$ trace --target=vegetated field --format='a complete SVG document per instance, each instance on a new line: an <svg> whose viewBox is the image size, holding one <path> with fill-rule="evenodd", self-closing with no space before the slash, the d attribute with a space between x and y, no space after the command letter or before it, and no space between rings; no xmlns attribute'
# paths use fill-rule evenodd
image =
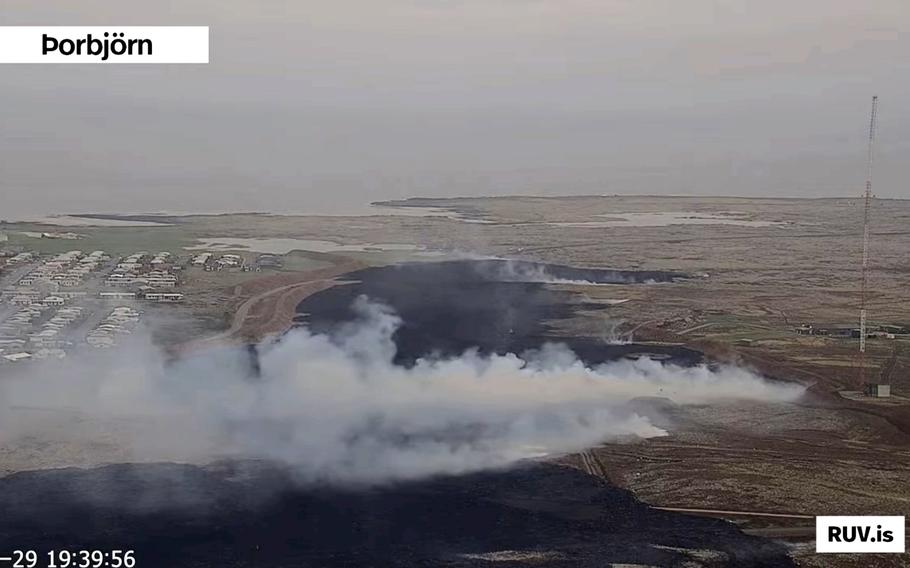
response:
<svg viewBox="0 0 910 568"><path fill-rule="evenodd" d="M7 233L9 240L6 245L19 246L44 253L57 253L77 249L85 251L104 250L112 254L128 254L140 251L180 251L183 247L193 243L193 238L178 225L123 227L60 226L26 223L0 223L0 230ZM44 233L74 233L82 237L77 239L51 238L38 238L37 234ZM30 237L28 233L36 235Z"/></svg>
<svg viewBox="0 0 910 568"><path fill-rule="evenodd" d="M583 302L629 299L610 308L610 322L599 312L579 312L571 319L553 323L561 333L599 337L615 328L646 341L678 343L704 351L714 359L747 366L776 379L806 383L809 393L799 404L751 404L725 408L666 405L671 435L632 444L607 444L591 450L587 458L567 457L562 461L631 489L641 500L656 506L750 513L794 514L794 518L716 513L760 534L810 539L813 522L798 517L820 514L906 514L910 509L910 351L907 338L869 340L866 376L874 379L892 355L896 362L890 381L896 396L890 401L846 400L837 391L858 388L857 340L795 334L794 327L806 323L819 327L858 325L862 206L860 199L775 199L585 196L562 198L516 197L405 200L396 206L447 208L457 216L300 217L250 214L160 219L175 225L140 229L151 241L139 244L138 229L73 227L64 229L91 235L87 241L39 241L42 245L117 250L127 232L137 239L123 250L175 250L206 237L290 237L336 241L341 244L384 243L414 244L451 255L489 255L587 267L682 271L693 276L684 281L643 286L569 286ZM910 200L877 200L873 204L868 308L871 325L910 326L910 256ZM230 326L230 312L255 294L245 282L263 278L261 273L233 282L198 280L199 314L221 312L224 327ZM284 268L304 280L310 277L306 258L339 266L355 257L360 265L427 259L406 254L358 253L315 256L311 253L293 253ZM817 557L798 547L798 562L813 566L863 566L863 557ZM879 566L905 566L906 556L876 557ZM661 224L662 217L623 214L678 213L679 224ZM725 218L739 224L717 224Z"/></svg>

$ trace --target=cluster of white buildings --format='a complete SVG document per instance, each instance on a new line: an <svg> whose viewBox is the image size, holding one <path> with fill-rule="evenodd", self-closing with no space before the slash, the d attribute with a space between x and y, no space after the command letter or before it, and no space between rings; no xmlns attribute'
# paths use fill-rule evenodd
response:
<svg viewBox="0 0 910 568"><path fill-rule="evenodd" d="M46 321L42 325L40 330L29 335L29 341L32 346L37 348L54 349L58 349L63 347L65 343L62 339L61 334L64 330L83 317L83 308L76 306L60 308Z"/></svg>
<svg viewBox="0 0 910 568"><path fill-rule="evenodd" d="M35 253L29 252L22 252L13 256L7 260L7 265L15 265L30 262L36 257Z"/></svg>
<svg viewBox="0 0 910 568"><path fill-rule="evenodd" d="M121 259L105 281L105 285L110 286L131 286L135 284L139 284L140 275L144 268L143 260L146 256L146 252L138 252Z"/></svg>
<svg viewBox="0 0 910 568"><path fill-rule="evenodd" d="M163 251L158 253L154 256L150 262L151 266L158 266L171 263L171 252Z"/></svg>
<svg viewBox="0 0 910 568"><path fill-rule="evenodd" d="M169 288L176 287L178 283L178 277L173 273L171 252L160 252L153 256L146 262L150 255L144 252L139 252L124 258L104 281L106 285L112 287L130 287Z"/></svg>
<svg viewBox="0 0 910 568"><path fill-rule="evenodd" d="M67 300L86 295L84 291L75 290L84 284L84 279L92 272L98 270L100 265L108 258L103 251L97 251L86 256L80 251L70 251L50 258L31 270L12 285L0 291L0 299L8 302L13 305L24 306L40 303L58 306L63 305Z"/></svg>
<svg viewBox="0 0 910 568"><path fill-rule="evenodd" d="M62 288L73 288L82 286L86 278L93 272L99 269L111 257L103 251L98 250L86 255L81 251L75 250L56 255L46 260L17 281L16 286L20 288L30 288L36 286L41 286L55 290Z"/></svg>
<svg viewBox="0 0 910 568"><path fill-rule="evenodd" d="M130 334L138 322L141 316L140 312L128 306L120 306L114 308L107 317L100 322L86 337L86 342L90 345L97 348L106 348L116 346L119 337Z"/></svg>
<svg viewBox="0 0 910 568"><path fill-rule="evenodd" d="M144 292L143 298L148 301L152 301L162 303L179 303L184 301L184 294L180 293L156 292Z"/></svg>
<svg viewBox="0 0 910 568"><path fill-rule="evenodd" d="M199 267L209 271L214 270L220 270L234 268L240 269L244 267L244 260L242 256L230 253L224 254L216 258L214 254L210 252L203 252L192 257L190 264L194 267Z"/></svg>
<svg viewBox="0 0 910 568"><path fill-rule="evenodd" d="M3 299L13 305L20 306L28 306L37 303L41 303L40 300L45 294L40 290L29 287L12 287L4 289L1 293Z"/></svg>
<svg viewBox="0 0 910 568"><path fill-rule="evenodd" d="M115 265L105 251L85 252L74 250L51 256L29 252L5 254L4 273L6 287L0 290L0 301L20 308L15 311L3 306L3 314L13 314L0 321L0 364L46 358L64 358L70 347L83 341L93 347L111 347L121 342L123 337L132 333L141 316L140 311L123 303L139 300L160 303L175 303L184 301L184 295L177 292L178 276L183 267L171 252L138 252L119 259ZM116 307L100 308L111 310L88 334L82 335L80 324L101 305L96 299L107 300ZM210 254L202 262L208 270L211 258Z"/></svg>
<svg viewBox="0 0 910 568"><path fill-rule="evenodd" d="M213 256L213 254L209 252L205 252L194 256L191 261L191 265L198 267L202 267L206 266Z"/></svg>
<svg viewBox="0 0 910 568"><path fill-rule="evenodd" d="M4 345L11 345L16 341L21 341L20 346L24 346L25 342L24 336L31 330L36 321L43 317L43 312L49 308L40 304L36 304L21 309L5 320L0 325L0 339L7 340L11 342Z"/></svg>
<svg viewBox="0 0 910 568"><path fill-rule="evenodd" d="M103 300L114 301L124 301L142 299L155 302L164 303L179 303L184 301L184 294L172 292L164 292L144 291L139 293L126 291L103 291L99 293L99 298Z"/></svg>
<svg viewBox="0 0 910 568"><path fill-rule="evenodd" d="M53 308L51 304L41 303L24 307L0 324L0 354L7 362L17 362L37 358L62 358L66 355L62 348L68 343L63 338L63 332L84 316L83 307L62 307L53 311L48 318L46 313Z"/></svg>
<svg viewBox="0 0 910 568"><path fill-rule="evenodd" d="M243 259L240 255L232 254L225 254L215 261L215 269L220 270L230 268L239 268L243 266Z"/></svg>

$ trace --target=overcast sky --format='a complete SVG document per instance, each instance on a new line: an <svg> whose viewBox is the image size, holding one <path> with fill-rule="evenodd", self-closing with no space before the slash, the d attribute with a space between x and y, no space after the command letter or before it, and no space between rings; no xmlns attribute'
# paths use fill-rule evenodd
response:
<svg viewBox="0 0 910 568"><path fill-rule="evenodd" d="M910 2L902 0L163 0L2 0L0 25L210 25L213 62L206 66L45 65L0 67L0 218L77 211L248 211L341 212L359 209L368 201L413 196L628 193L817 196L859 195L862 191L870 95L881 96L875 187L879 196L910 198L905 176L910 135Z"/></svg>

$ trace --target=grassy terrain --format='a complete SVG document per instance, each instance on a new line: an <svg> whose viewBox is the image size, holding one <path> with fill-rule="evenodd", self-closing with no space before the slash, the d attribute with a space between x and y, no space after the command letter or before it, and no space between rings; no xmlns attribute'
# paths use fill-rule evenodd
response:
<svg viewBox="0 0 910 568"><path fill-rule="evenodd" d="M179 252L186 246L192 245L194 240L187 228L182 226L98 227L58 227L54 225L18 224L0 224L0 230L8 235L8 246L18 246L43 253L56 253L77 249L86 251L103 250L113 254L127 254L139 251L147 251L151 252L164 251ZM71 232L79 234L83 237L76 240L62 239L38 238L27 236L24 232L56 232L60 233Z"/></svg>

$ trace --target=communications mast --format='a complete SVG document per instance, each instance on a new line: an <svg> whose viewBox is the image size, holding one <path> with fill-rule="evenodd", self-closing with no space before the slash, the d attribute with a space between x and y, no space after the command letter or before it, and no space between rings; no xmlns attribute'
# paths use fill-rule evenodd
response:
<svg viewBox="0 0 910 568"><path fill-rule="evenodd" d="M867 165L868 163L866 186L864 196L863 241L861 276L859 351L859 374L860 384L865 388L866 383L865 358L867 331L867 314L866 305L868 270L869 242L869 215L871 203L873 197L872 188L873 154L876 125L877 103L877 96L873 96L869 132Z"/></svg>

